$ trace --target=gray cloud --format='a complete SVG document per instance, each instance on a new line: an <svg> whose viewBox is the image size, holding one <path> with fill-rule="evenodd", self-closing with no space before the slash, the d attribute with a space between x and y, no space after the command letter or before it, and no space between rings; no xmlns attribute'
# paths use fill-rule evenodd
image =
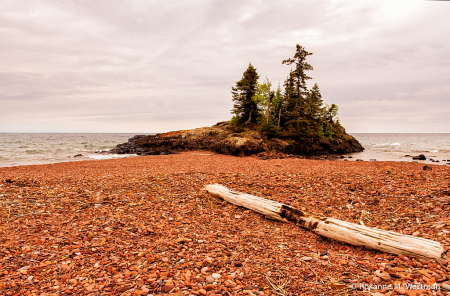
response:
<svg viewBox="0 0 450 296"><path fill-rule="evenodd" d="M450 26L450 4L443 2L413 0L368 2L355 0L317 1L203 1L57 1L49 0L33 1L3 1L0 13L0 132L133 132L146 133L198 127L229 119L232 105L230 91L232 85L239 79L250 61L257 69L263 79L266 75L274 84L283 83L290 67L280 64L282 60L292 56L297 42L315 54L308 59L315 69L310 74L319 85L326 102L339 104L341 122L349 132L448 132L450 121L445 113L450 108L449 97L450 42L445 36Z"/></svg>

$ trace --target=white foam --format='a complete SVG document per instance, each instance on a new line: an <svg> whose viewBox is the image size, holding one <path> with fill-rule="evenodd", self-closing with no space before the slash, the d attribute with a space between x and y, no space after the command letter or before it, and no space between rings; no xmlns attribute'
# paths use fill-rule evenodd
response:
<svg viewBox="0 0 450 296"><path fill-rule="evenodd" d="M99 155L92 155L86 156L86 157L98 160L106 159L123 158L138 156L137 154L101 154Z"/></svg>
<svg viewBox="0 0 450 296"><path fill-rule="evenodd" d="M375 144L375 146L398 146L402 144L399 143L384 143L380 144Z"/></svg>

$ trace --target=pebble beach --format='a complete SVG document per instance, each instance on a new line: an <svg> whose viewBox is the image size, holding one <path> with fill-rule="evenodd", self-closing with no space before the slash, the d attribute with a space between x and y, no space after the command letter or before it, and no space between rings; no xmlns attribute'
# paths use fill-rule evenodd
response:
<svg viewBox="0 0 450 296"><path fill-rule="evenodd" d="M263 160L256 157L235 157L198 151L168 155L70 162L0 168L0 295L9 295L234 295L450 295L450 265L447 259L429 260L394 255L341 243L321 236L292 224L270 220L259 214L226 202L202 190L208 184L221 184L232 189L284 203L317 215L439 241L447 253L450 247L450 166L429 164L406 162L364 161L354 162L314 160L292 158Z"/></svg>

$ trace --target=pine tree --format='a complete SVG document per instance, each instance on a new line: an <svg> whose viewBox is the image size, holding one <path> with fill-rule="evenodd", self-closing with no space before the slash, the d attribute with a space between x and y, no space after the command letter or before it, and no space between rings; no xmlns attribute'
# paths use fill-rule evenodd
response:
<svg viewBox="0 0 450 296"><path fill-rule="evenodd" d="M234 106L231 112L236 115L241 122L246 121L246 123L255 122L257 117L258 109L257 103L254 97L256 93L258 82L259 76L255 68L250 63L241 80L237 81L231 92L233 98Z"/></svg>
<svg viewBox="0 0 450 296"><path fill-rule="evenodd" d="M274 93L272 101L273 105L272 109L273 113L272 113L274 118L277 119L277 131L280 129L282 114L285 108L285 97L283 96L280 84L279 84L275 93Z"/></svg>
<svg viewBox="0 0 450 296"><path fill-rule="evenodd" d="M323 102L319 87L318 88L317 82L308 93L306 100L307 105L306 112L305 112L307 117L311 120L318 120L321 115L321 113Z"/></svg>
<svg viewBox="0 0 450 296"><path fill-rule="evenodd" d="M299 133L301 132L302 121L304 121L305 111L307 107L306 94L307 96L307 88L306 81L311 78L304 71L313 70L313 67L308 63L306 61L307 56L312 55L312 53L307 52L303 47L297 44L296 47L296 52L294 57L283 61L282 63L288 65L295 64L295 68L291 70L290 75L285 83L285 90L288 112L287 116L288 124Z"/></svg>

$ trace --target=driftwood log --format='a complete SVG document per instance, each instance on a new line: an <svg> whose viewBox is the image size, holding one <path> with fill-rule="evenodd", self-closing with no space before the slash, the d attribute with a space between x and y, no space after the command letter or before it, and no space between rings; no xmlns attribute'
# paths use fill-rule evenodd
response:
<svg viewBox="0 0 450 296"><path fill-rule="evenodd" d="M426 239L368 227L331 218L320 217L312 215L287 205L259 197L234 191L224 186L217 184L205 186L206 191L236 205L241 206L259 213L269 218L284 222L291 222L295 224L308 229L320 235L353 245L365 247L399 255L404 255L430 259L436 259L441 258L446 259L442 245L438 242Z"/></svg>

